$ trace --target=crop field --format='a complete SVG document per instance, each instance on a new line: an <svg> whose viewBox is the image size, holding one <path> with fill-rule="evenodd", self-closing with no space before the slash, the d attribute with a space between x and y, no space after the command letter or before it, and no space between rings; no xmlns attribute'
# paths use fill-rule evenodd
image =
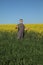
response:
<svg viewBox="0 0 43 65"><path fill-rule="evenodd" d="M16 24L0 24L0 65L43 65L43 24L25 24L25 29L26 27L27 31L25 31L25 34L24 39L20 40L17 40L17 33Z"/></svg>
<svg viewBox="0 0 43 65"><path fill-rule="evenodd" d="M39 32L39 33L43 32L43 24L25 24L25 28L29 29L28 30L28 31L32 31ZM13 32L17 31L16 26L18 24L3 24L5 25L1 24L0 25L0 31L10 31L8 32L13 31L15 31Z"/></svg>

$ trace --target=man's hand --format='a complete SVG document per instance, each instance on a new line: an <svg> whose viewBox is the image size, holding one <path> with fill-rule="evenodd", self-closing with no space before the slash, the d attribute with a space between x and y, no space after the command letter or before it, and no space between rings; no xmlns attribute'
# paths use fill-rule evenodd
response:
<svg viewBox="0 0 43 65"><path fill-rule="evenodd" d="M18 26L16 26L16 29L18 29Z"/></svg>
<svg viewBox="0 0 43 65"><path fill-rule="evenodd" d="M27 29L29 28L25 28L25 31L29 30Z"/></svg>

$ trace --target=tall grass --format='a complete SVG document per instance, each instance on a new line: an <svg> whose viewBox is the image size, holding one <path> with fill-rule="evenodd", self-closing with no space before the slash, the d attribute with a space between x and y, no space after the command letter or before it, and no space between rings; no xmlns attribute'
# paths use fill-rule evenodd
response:
<svg viewBox="0 0 43 65"><path fill-rule="evenodd" d="M17 32L8 32L2 31L4 32L0 31L0 65L43 65L43 32L41 33L31 31L27 32L25 32L25 36L24 39L20 40L17 40Z"/></svg>

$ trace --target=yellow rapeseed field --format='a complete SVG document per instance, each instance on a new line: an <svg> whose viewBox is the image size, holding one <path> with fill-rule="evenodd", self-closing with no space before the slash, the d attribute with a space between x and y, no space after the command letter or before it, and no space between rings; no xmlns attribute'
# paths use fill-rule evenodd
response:
<svg viewBox="0 0 43 65"><path fill-rule="evenodd" d="M43 24L25 24L25 29L26 27L27 31L35 31L40 33L43 32ZM17 31L16 26L18 24L0 24L0 31Z"/></svg>

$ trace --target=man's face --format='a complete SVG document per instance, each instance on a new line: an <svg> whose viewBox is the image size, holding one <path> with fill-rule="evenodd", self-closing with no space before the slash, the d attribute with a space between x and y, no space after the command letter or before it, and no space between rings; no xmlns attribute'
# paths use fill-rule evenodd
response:
<svg viewBox="0 0 43 65"><path fill-rule="evenodd" d="M23 20L20 20L20 23L23 23Z"/></svg>

